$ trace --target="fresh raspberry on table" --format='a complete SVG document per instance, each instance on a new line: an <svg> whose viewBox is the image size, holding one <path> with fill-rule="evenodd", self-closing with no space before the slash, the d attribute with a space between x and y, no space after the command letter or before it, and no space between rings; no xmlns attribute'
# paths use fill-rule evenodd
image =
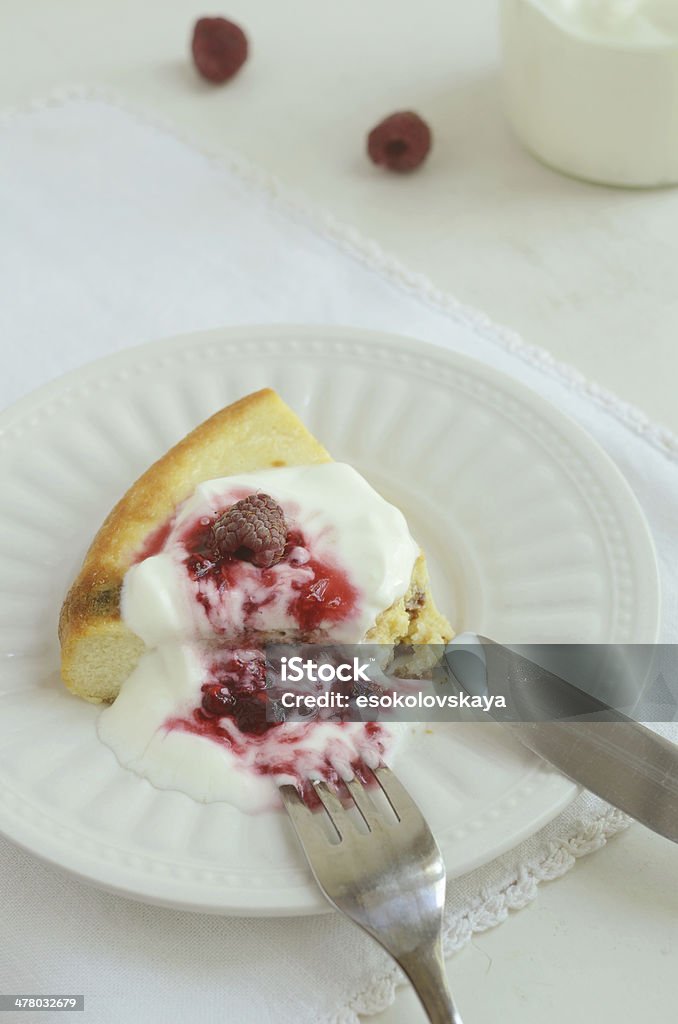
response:
<svg viewBox="0 0 678 1024"><path fill-rule="evenodd" d="M192 41L192 54L197 69L204 78L213 83L222 83L233 77L246 61L248 54L248 40L242 29L234 23L222 17L202 17L195 23Z"/></svg>
<svg viewBox="0 0 678 1024"><path fill-rule="evenodd" d="M373 128L368 136L367 149L370 158L375 164L384 166L394 171L403 172L410 171L418 167L425 159L431 147L432 138L430 129L426 122L414 112L406 111L395 113L386 118Z"/></svg>

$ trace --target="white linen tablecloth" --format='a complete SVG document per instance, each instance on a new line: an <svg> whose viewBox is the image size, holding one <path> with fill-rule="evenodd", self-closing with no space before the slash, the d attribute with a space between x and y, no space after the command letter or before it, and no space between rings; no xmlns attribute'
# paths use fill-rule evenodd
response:
<svg viewBox="0 0 678 1024"><path fill-rule="evenodd" d="M71 367L145 340L229 323L304 322L351 324L410 334L473 356L524 382L579 422L600 442L631 482L651 525L658 551L663 590L662 640L678 641L677 531L678 513L678 441L579 375L405 270L356 233L308 209L274 181L239 160L214 160L148 119L131 114L102 96L81 94L57 99L6 117L0 127L0 334L2 349L0 407ZM0 992L85 992L86 1013L34 1013L34 1019L119 1024L201 1019L249 1024L355 1024L356 1014L378 1011L390 1002L398 975L388 958L340 916L268 921L211 917L156 908L102 893L36 860L0 838ZM538 882L558 877L630 822L623 815L585 794L544 830L490 865L450 884L445 939L448 953L533 899Z"/></svg>

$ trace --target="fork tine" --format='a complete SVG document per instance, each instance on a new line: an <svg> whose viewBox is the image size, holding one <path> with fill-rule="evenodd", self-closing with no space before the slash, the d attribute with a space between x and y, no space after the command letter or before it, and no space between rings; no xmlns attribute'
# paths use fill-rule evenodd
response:
<svg viewBox="0 0 678 1024"><path fill-rule="evenodd" d="M316 793L323 805L332 824L341 838L344 838L347 830L354 827L349 818L346 810L337 796L328 786L325 782L317 782L313 781L313 787Z"/></svg>
<svg viewBox="0 0 678 1024"><path fill-rule="evenodd" d="M399 780L386 765L381 765L373 770L373 774L396 815L401 822L407 820L408 823L422 825L428 829L428 825L422 813L406 789Z"/></svg>
<svg viewBox="0 0 678 1024"><path fill-rule="evenodd" d="M279 786L279 791L296 833L309 858L326 855L330 843L314 813L308 808L294 786L290 784ZM333 821L331 823L340 839L340 834Z"/></svg>
<svg viewBox="0 0 678 1024"><path fill-rule="evenodd" d="M378 811L361 782L355 775L351 780L345 781L345 785L367 827L371 832L377 830L383 824Z"/></svg>

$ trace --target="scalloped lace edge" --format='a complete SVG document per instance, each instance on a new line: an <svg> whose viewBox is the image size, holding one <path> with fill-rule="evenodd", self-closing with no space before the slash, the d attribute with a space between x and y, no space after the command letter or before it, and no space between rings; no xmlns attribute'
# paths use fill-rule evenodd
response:
<svg viewBox="0 0 678 1024"><path fill-rule="evenodd" d="M292 220L304 224L330 240L349 256L380 274L401 291L414 295L431 307L470 329L495 345L515 355L528 364L559 380L571 390L587 397L600 408L673 461L678 462L678 436L667 428L652 421L640 410L588 378L569 364L558 360L541 347L525 342L517 332L507 326L496 323L482 311L463 304L432 282L427 276L411 270L384 250L378 243L309 202L301 191L282 183L276 176L236 153L226 156L209 151L202 142L176 126L167 118L123 98L112 89L102 86L73 85L56 90L44 98L33 100L0 114L0 125L10 123L18 115L31 113L72 102L94 100L122 110L151 129L174 137L274 198Z"/></svg>
<svg viewBox="0 0 678 1024"><path fill-rule="evenodd" d="M594 403L674 461L678 462L678 436L650 420L647 416L540 347L526 343L515 330L493 322L484 312L464 305L436 285L425 275L412 271L355 228L310 204L301 192L282 183L277 177L237 154L220 155L209 152L203 144L160 115L136 106L104 86L69 86L0 114L0 125L7 125L17 116L60 106L69 102L95 100L120 109L148 127L178 139L274 198L294 221L301 222L332 241L355 260L386 277L389 282L477 332L481 336L563 382L569 388L590 398ZM536 898L538 884L561 877L575 865L577 859L604 847L609 839L632 824L632 820L613 807L580 831L576 829L549 844L544 852L521 866L517 875L481 892L466 908L445 915L443 939L444 952L447 957L469 943L474 935L501 924L511 912L522 909ZM372 977L368 985L326 1018L326 1024L360 1024L359 1015L375 1015L394 1002L396 988L406 981L396 965Z"/></svg>

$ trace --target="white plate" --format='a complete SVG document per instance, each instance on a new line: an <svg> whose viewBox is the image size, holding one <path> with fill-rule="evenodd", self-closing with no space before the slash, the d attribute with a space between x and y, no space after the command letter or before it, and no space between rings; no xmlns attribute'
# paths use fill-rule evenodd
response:
<svg viewBox="0 0 678 1024"><path fill-rule="evenodd" d="M508 641L652 642L658 627L658 580L650 535L633 494L608 458L587 435L534 394L478 363L409 339L345 329L270 327L224 329L155 343L97 362L42 389L7 411L0 419L0 666L0 827L7 836L43 858L109 890L184 909L249 914L295 914L327 910L302 860L283 814L247 816L224 804L200 805L179 793L161 792L123 769L95 735L97 709L68 695L59 683L56 620L63 595L97 526L117 498L147 465L209 413L264 384L275 387L336 456L353 464L403 510L428 555L438 601L458 629L471 628ZM504 738L496 727L451 725L417 735L397 771L420 802L444 850L449 872L456 876L495 857L543 825L571 800L577 788Z"/></svg>

